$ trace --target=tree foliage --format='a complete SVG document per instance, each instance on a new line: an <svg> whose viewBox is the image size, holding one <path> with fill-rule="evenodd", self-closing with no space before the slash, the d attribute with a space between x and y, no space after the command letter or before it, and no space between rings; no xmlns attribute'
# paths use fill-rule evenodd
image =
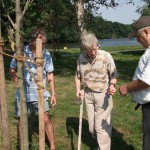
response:
<svg viewBox="0 0 150 150"><path fill-rule="evenodd" d="M141 16L149 16L150 14L150 0L143 0L141 1L145 2L144 6L140 8L137 9L137 12L141 14Z"/></svg>
<svg viewBox="0 0 150 150"><path fill-rule="evenodd" d="M91 20L91 24L87 24L88 31L89 29L90 31L95 33L97 37L101 39L114 38L118 38L127 37L130 31L130 25L125 25L121 23L108 21L104 20L102 17L98 16L94 17L93 15L93 18Z"/></svg>
<svg viewBox="0 0 150 150"><path fill-rule="evenodd" d="M25 41L29 41L31 35L30 35L33 30L38 27L43 28L47 31L48 37L49 42L57 42L58 40L61 42L70 42L77 41L79 38L77 24L77 19L74 5L74 1L78 1L76 0L72 1L68 0L34 0L32 4L33 5L29 5L29 8L27 13L25 14L24 19L24 31L21 33L25 35L24 36ZM92 32L93 32L100 38L110 38L127 37L128 34L130 29L129 25L124 25L116 22L114 23L110 21L106 21L102 18L100 12L97 16L93 15L96 14L101 7L103 5L107 7L117 7L119 4L119 2L115 0L85 0L84 2L85 10L85 14L84 18L86 25L85 23L86 28ZM7 10L13 21L15 18L15 11L14 0L9 0L11 1L5 1L5 5L8 6ZM11 25L6 18L6 14L2 7L2 26L3 36L7 37L6 27L11 26ZM131 0L127 0L126 3L130 3L133 1ZM21 7L25 6L24 5L24 2L22 0Z"/></svg>

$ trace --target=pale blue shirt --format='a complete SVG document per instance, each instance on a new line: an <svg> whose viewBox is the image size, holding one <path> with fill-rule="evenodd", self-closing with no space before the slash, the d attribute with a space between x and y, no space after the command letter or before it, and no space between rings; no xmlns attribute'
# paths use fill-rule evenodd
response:
<svg viewBox="0 0 150 150"><path fill-rule="evenodd" d="M30 74L26 67L24 67L24 86L26 101L29 102L38 101L37 85L34 81L34 80ZM48 100L48 97L50 97L50 93L46 90L46 73L49 73L54 71L54 69L51 55L50 54L45 48L43 51L43 61L44 59L43 68L43 75L44 91L44 100ZM37 75L36 64L29 63L31 62L35 62L35 60L26 60L26 62L28 66L33 73L36 78ZM24 49L24 53L26 57L28 57L33 58L34 56L32 52L30 51L29 46L25 46ZM14 60L13 58L10 64L11 69L12 68L17 69L17 66L15 58ZM20 95L18 90L16 90L16 98L19 99Z"/></svg>
<svg viewBox="0 0 150 150"><path fill-rule="evenodd" d="M137 67L135 71L135 73L133 77L133 80L137 80L138 79L148 84L149 86L150 84L150 46L149 46L144 53L140 59ZM138 103L143 104L149 102L150 102L150 87L148 88L134 92L131 92L131 94L132 100Z"/></svg>

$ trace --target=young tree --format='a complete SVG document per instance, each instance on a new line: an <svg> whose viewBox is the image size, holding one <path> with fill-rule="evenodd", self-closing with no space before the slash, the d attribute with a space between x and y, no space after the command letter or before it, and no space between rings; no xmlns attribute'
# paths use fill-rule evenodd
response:
<svg viewBox="0 0 150 150"><path fill-rule="evenodd" d="M1 9L0 11L0 73L1 71L0 78L0 92L1 90L0 95L0 125L1 129L0 130L1 130L0 135L2 132L3 137L3 141L4 149L10 150L10 139L9 134L8 119L8 115L7 102L6 93L5 78L4 65L3 56L1 52L2 52L4 42L3 41L1 33Z"/></svg>
<svg viewBox="0 0 150 150"><path fill-rule="evenodd" d="M16 57L17 55L19 59L20 58L23 58L20 56L24 56L23 51L23 43L21 31L23 23L23 18L29 6L33 1L34 0L27 0L22 4L23 8L23 10L21 10L21 5L20 0L15 0L14 7L15 5L15 15L16 13L15 21L12 21L15 19L11 17L9 9L9 3L13 3L13 1L7 1L1 0L2 5L8 19L11 24L11 25L15 31L15 39ZM27 150L29 149L28 136L28 124L27 113L26 102L24 93L23 74L23 61L24 60L20 59L20 62L19 60L17 64L18 68L18 76L20 80L19 81L17 87L18 88L20 92L21 110L21 130L20 128L22 134L20 135L22 140L21 141L21 149L23 150Z"/></svg>

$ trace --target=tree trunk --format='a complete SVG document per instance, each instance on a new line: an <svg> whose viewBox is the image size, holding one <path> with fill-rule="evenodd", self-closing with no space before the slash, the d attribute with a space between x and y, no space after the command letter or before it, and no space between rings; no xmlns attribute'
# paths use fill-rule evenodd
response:
<svg viewBox="0 0 150 150"><path fill-rule="evenodd" d="M39 150L45 150L45 131L44 116L44 91L43 86L44 88L43 81L43 70L42 59L43 61L42 56L43 56L42 47L42 43L41 39L37 39L36 42L36 54L37 70L37 77L38 83L37 81L38 99L38 107L39 111L38 109L39 115Z"/></svg>
<svg viewBox="0 0 150 150"><path fill-rule="evenodd" d="M8 111L7 107L6 92L5 80L4 65L3 56L4 55L0 54L0 113L1 123L0 121L2 129L2 131L1 129L3 136L3 141L4 149L6 150L10 150L10 139L9 135L8 120ZM2 52L3 41L1 37L0 38L0 52Z"/></svg>
<svg viewBox="0 0 150 150"><path fill-rule="evenodd" d="M77 21L79 33L79 34L81 38L81 35L87 32L86 29L84 19L84 0L74 0L75 7L76 9Z"/></svg>
<svg viewBox="0 0 150 150"><path fill-rule="evenodd" d="M87 33L86 26L85 28L84 15L84 0L74 0L76 10L77 20L79 32L80 40L81 38L81 36L86 33ZM78 150L82 149L81 148L81 138L82 134L81 136L82 130L82 122L83 106L84 100L82 96L82 104L80 106L80 113L79 124L79 128L78 143ZM79 41L80 43L81 46L81 41ZM81 47L80 50L81 52Z"/></svg>
<svg viewBox="0 0 150 150"><path fill-rule="evenodd" d="M25 95L24 90L23 72L23 62L19 62L17 63L18 73L18 77L22 79L23 80L19 80L18 84L18 88L20 93L21 111L20 117L21 123L21 128L20 130L22 131L20 137L21 135L21 150L29 150L28 133L28 120L27 111ZM16 34L15 32L16 50L16 54L19 56L24 56L23 47L23 43L20 42L24 42L21 39L20 31L21 25L21 15L20 4L20 0L16 0L16 28L15 30Z"/></svg>

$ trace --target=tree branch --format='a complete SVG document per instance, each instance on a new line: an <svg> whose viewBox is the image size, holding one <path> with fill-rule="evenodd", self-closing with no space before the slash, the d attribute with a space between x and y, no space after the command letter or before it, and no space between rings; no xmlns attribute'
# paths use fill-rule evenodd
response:
<svg viewBox="0 0 150 150"><path fill-rule="evenodd" d="M91 3L95 3L97 5L102 5L108 7L106 8L111 7L112 8L118 6L118 3L114 1L116 0L106 1L108 0L94 0L92 1L91 2Z"/></svg>
<svg viewBox="0 0 150 150"><path fill-rule="evenodd" d="M1 0L2 4L3 7L7 17L9 21L15 30L16 26L9 14L8 11L7 11L3 0Z"/></svg>
<svg viewBox="0 0 150 150"><path fill-rule="evenodd" d="M9 21L12 25L14 29L16 29L16 25L11 18L9 14L7 14L7 17Z"/></svg>
<svg viewBox="0 0 150 150"><path fill-rule="evenodd" d="M23 12L22 13L21 17L22 19L25 14L29 6L29 4L30 4L34 1L32 0L27 0L25 5L24 8Z"/></svg>

